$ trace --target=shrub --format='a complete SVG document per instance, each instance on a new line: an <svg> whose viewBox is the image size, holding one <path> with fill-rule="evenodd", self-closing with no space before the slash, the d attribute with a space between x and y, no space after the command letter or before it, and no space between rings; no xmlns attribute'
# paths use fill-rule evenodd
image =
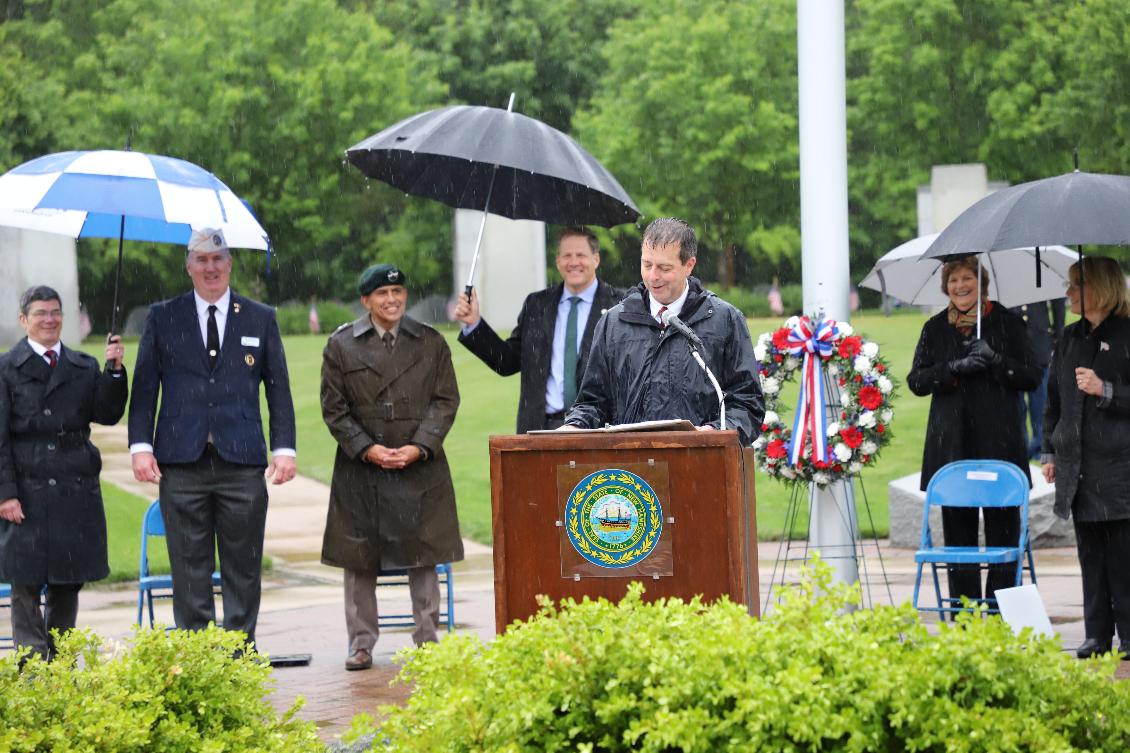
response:
<svg viewBox="0 0 1130 753"><path fill-rule="evenodd" d="M233 654L244 645L241 635L213 627L197 632L153 630L138 631L130 644L109 655L99 652L99 639L89 631L73 630L59 640L57 658L48 664L33 655L21 671L15 654L0 660L0 751L140 751L229 753L259 751L277 753L324 750L313 724L295 718L301 701L280 717L266 699L271 669L252 652L233 659Z"/></svg>
<svg viewBox="0 0 1130 753"><path fill-rule="evenodd" d="M1079 663L1059 652L1058 641L1014 635L999 618L966 617L930 636L910 605L844 612L845 605L859 603L859 588L832 587L827 567L820 565L763 620L749 619L743 607L724 600L712 605L674 600L645 603L638 585L617 605L604 601L563 602L559 609L544 604L539 615L485 645L472 636L457 636L408 655L401 677L417 686L406 707L389 709L376 737L381 750L406 751L1073 751L1124 751L1130 748L1130 686L1114 680L1115 658ZM358 720L359 733L372 722Z"/></svg>
<svg viewBox="0 0 1130 753"><path fill-rule="evenodd" d="M706 283L706 287L737 308L747 317L773 317L768 301L768 286L760 286L754 289L738 287L728 287ZM779 287L784 311L782 318L802 310L803 304L803 294L801 284L784 284Z"/></svg>

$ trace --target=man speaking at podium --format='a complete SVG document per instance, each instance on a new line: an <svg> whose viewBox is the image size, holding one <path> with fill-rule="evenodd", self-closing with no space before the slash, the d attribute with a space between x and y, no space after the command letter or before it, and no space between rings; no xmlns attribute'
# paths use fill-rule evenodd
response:
<svg viewBox="0 0 1130 753"><path fill-rule="evenodd" d="M693 228L675 217L653 220L643 234L641 254L641 284L631 289L625 299L607 312L597 325L589 360L575 405L565 418L564 430L663 419L688 419L702 430L720 428L720 407L716 390L691 351L692 344L716 378L725 396L726 429L737 429L742 445L750 444L765 412L750 335L742 313L705 288L691 274L696 263L697 241Z"/></svg>

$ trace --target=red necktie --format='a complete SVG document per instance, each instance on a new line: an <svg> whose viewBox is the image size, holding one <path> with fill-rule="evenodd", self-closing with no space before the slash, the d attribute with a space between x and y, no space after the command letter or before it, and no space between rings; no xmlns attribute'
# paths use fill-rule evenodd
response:
<svg viewBox="0 0 1130 753"><path fill-rule="evenodd" d="M51 368L55 368L57 364L58 360L58 354L52 349L48 349L44 354L48 361Z"/></svg>
<svg viewBox="0 0 1130 753"><path fill-rule="evenodd" d="M665 329L667 325L664 319L663 314L668 310L668 306L661 306L657 313L656 317L661 327L661 328Z"/></svg>

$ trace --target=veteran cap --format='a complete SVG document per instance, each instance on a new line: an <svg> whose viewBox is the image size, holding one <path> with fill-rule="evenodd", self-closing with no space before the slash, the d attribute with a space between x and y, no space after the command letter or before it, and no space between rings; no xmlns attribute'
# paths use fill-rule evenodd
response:
<svg viewBox="0 0 1130 753"><path fill-rule="evenodd" d="M188 252L203 251L224 251L229 250L226 240L221 229L207 228L194 229L187 245Z"/></svg>
<svg viewBox="0 0 1130 753"><path fill-rule="evenodd" d="M380 287L392 285L398 285L402 286L406 284L406 276L395 265L383 263L368 267L360 276L358 284L358 290L361 296L367 296Z"/></svg>

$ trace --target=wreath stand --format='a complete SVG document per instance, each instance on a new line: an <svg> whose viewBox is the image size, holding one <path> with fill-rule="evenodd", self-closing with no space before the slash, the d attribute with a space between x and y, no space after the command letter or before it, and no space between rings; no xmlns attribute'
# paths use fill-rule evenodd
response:
<svg viewBox="0 0 1130 753"><path fill-rule="evenodd" d="M853 544L823 547L820 556L824 562L850 558L855 561L865 607L873 608L877 605L871 586L881 586L886 591L887 603L893 606L894 602L874 523L871 507L860 473L829 485L841 514L840 522L852 535ZM811 482L793 484L786 510L784 526L761 614L765 616L772 606L774 589L787 583L787 568L792 561L807 564L809 558L809 538L798 539L798 522L805 521L805 530L810 530L811 521L812 491ZM825 403L831 416L839 416L841 409L839 390L834 384L835 380L824 380ZM859 534L857 502L853 486L857 480L863 503L862 507L871 530L869 540ZM878 564L877 579L874 583L867 555L869 549L873 551ZM846 549L851 551L828 551Z"/></svg>

